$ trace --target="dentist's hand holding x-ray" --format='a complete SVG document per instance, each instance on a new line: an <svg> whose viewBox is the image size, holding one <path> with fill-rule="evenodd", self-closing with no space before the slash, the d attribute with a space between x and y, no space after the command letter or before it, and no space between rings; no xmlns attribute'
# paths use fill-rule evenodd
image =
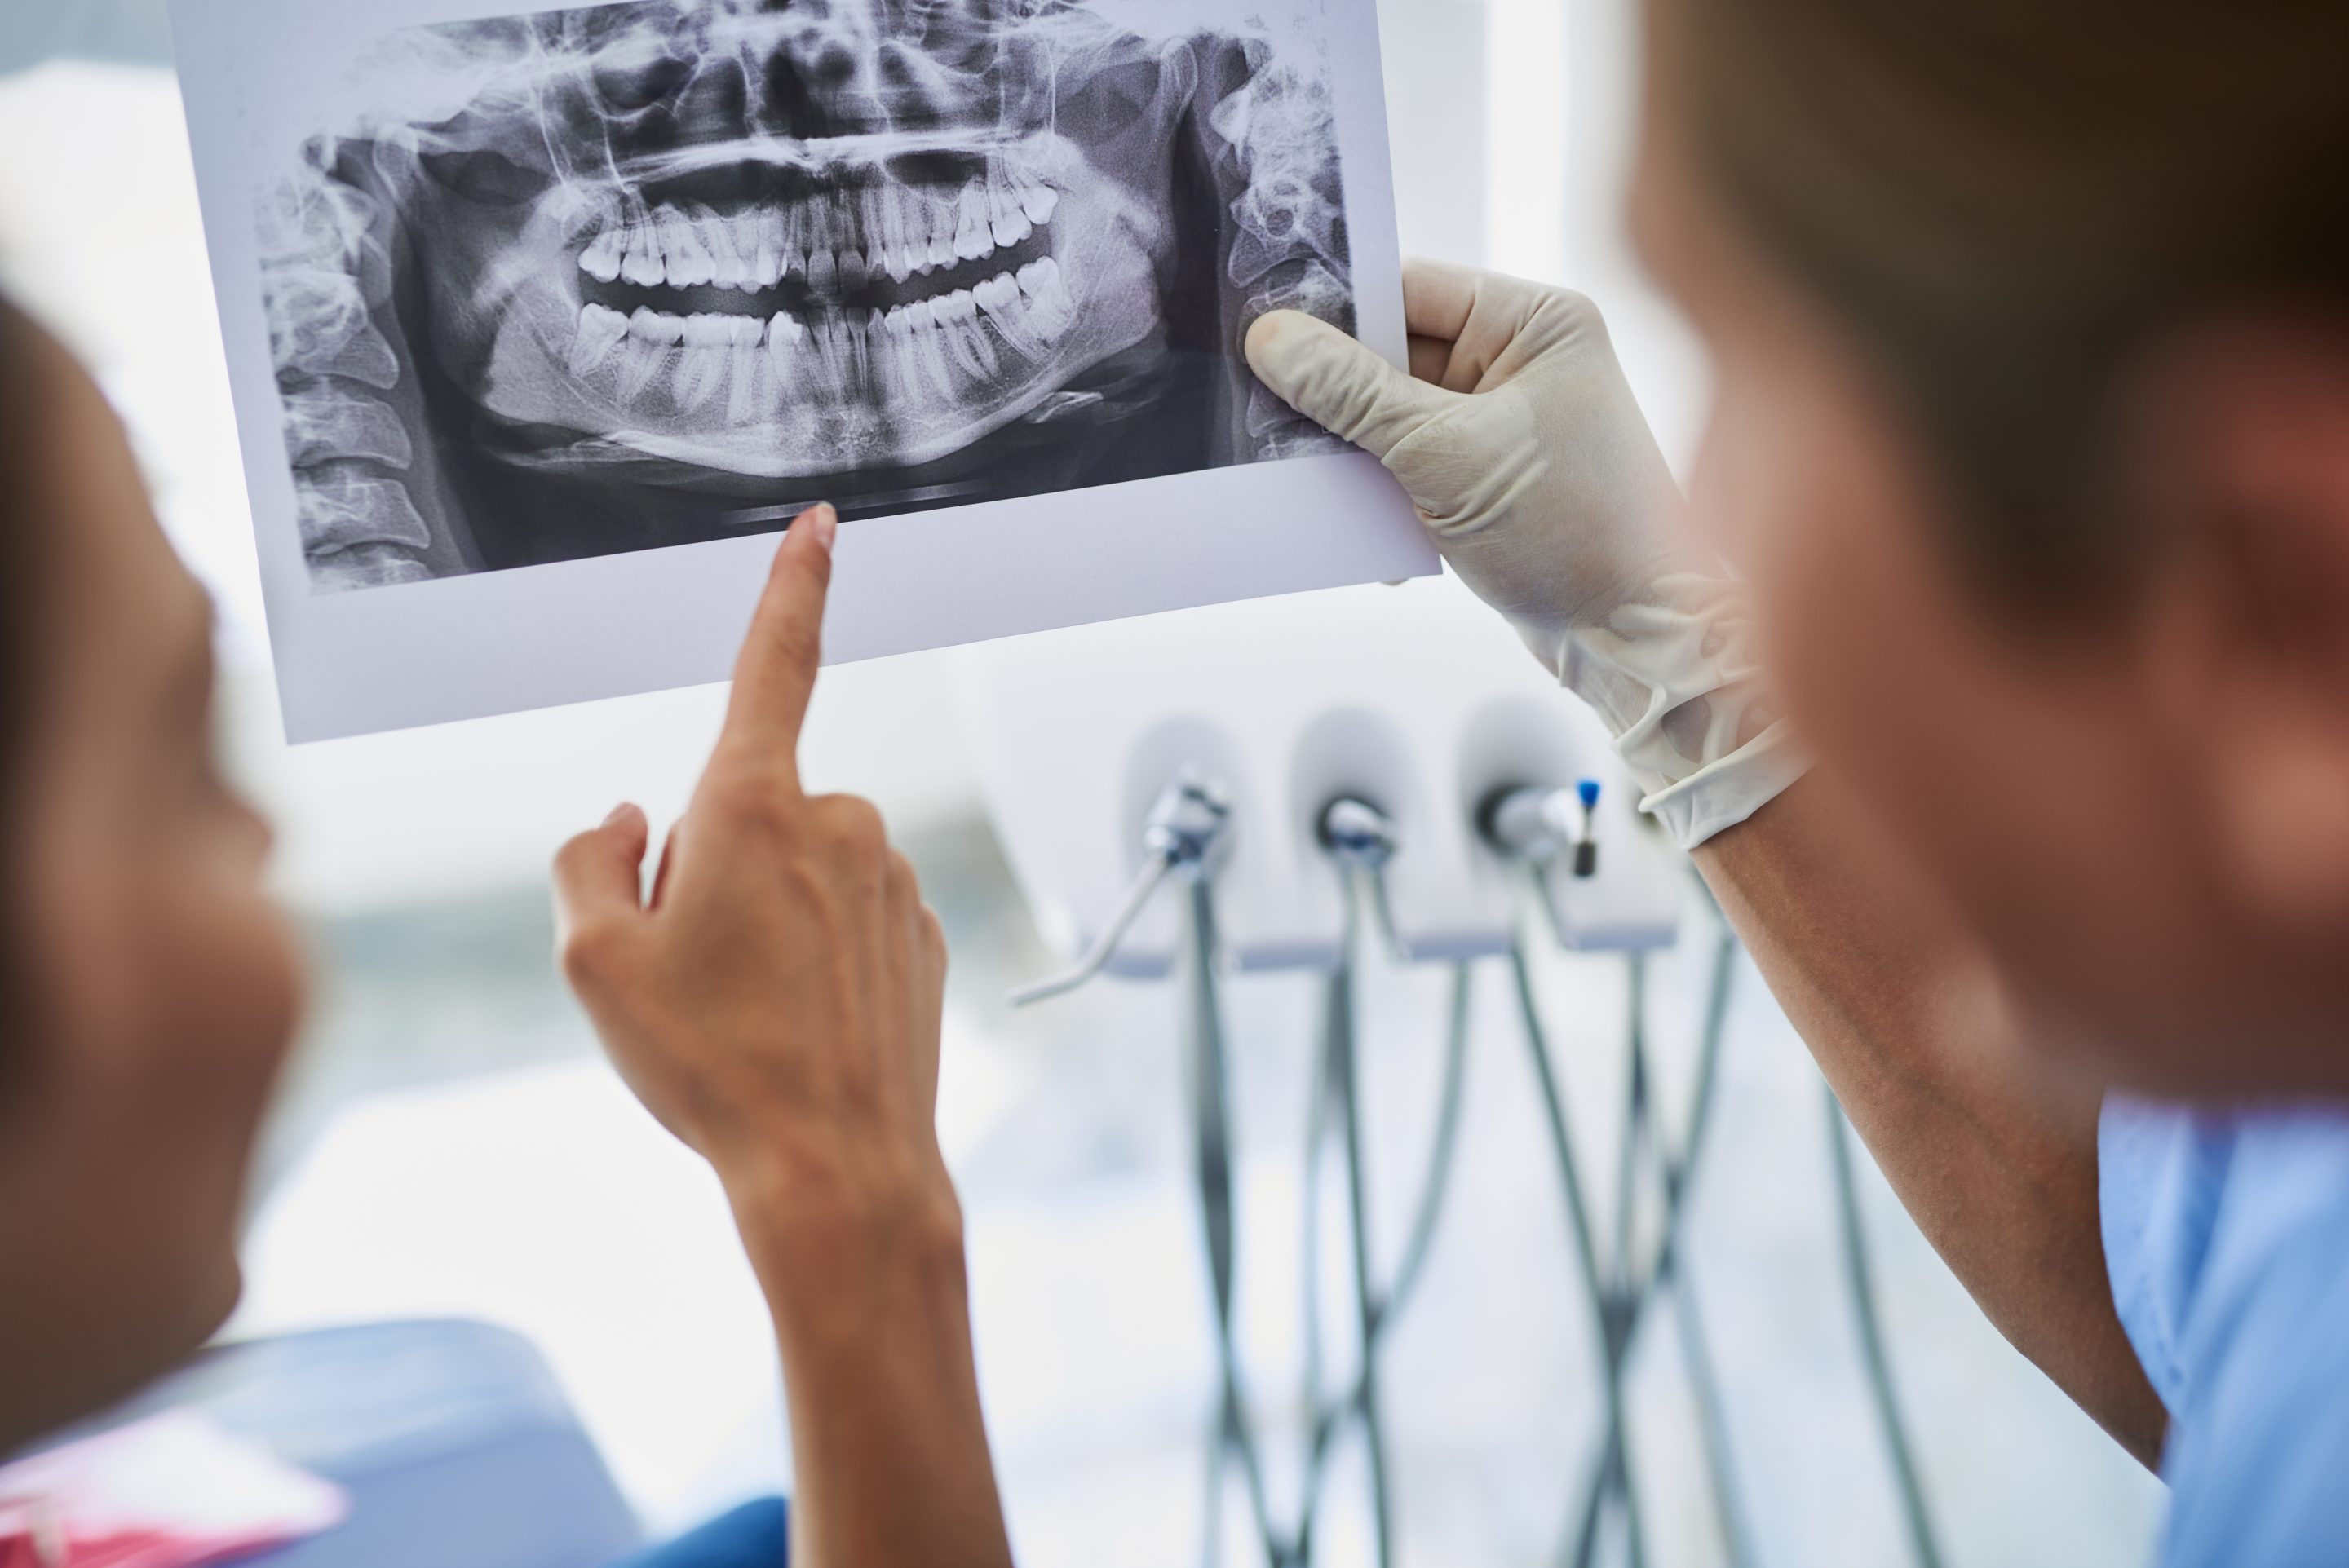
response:
<svg viewBox="0 0 2349 1568"><path fill-rule="evenodd" d="M1596 307L1578 294L1444 263L1413 261L1404 274L1412 374L1405 375L1354 339L1300 312L1273 312L1251 328L1246 352L1256 375L1294 407L1381 459L1411 495L1440 551L1470 588L1510 622L1537 658L1605 721L1650 810L1685 850L1746 819L1803 770L1783 726L1774 722L1754 669L1735 585L1688 555L1668 527L1679 495L1620 369Z"/></svg>
<svg viewBox="0 0 2349 1568"><path fill-rule="evenodd" d="M2164 1417L2114 1317L2096 1229L2094 1103L2058 1096L2015 1047L2011 1025L1961 934L1886 858L1831 777L1802 780L1806 760L1773 708L1754 656L1741 585L1696 554L1677 528L1682 501L1589 300L1560 289L1442 263L1413 262L1403 269L1411 374L1314 318L1277 312L1254 324L1245 347L1256 375L1294 407L1381 459L1406 489L1450 566L1607 725L1650 810L1696 863L1903 1202L1994 1323L2147 1464L2159 1452Z"/></svg>

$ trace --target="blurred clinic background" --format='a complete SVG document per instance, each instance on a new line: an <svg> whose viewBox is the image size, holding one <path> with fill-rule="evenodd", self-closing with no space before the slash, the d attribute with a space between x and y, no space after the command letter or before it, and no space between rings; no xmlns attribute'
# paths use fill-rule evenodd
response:
<svg viewBox="0 0 2349 1568"><path fill-rule="evenodd" d="M724 693L713 687L297 748L283 743L199 212L161 0L6 0L0 23L0 279L85 357L129 426L167 530L217 597L228 748L280 829L279 881L308 927L320 977L305 1049L285 1089L253 1200L237 1339L378 1320L455 1316L511 1327L536 1345L648 1532L678 1529L787 1478L778 1377L761 1305L714 1182L619 1087L554 975L544 869L557 842L625 796L664 818L679 809L714 732ZM1116 667L1139 688L1181 690L1184 670L1238 656L1263 687L1305 698L1353 637L1439 627L1508 682L1523 655L1446 580L1025 638L1005 665L951 652L833 669L820 688L805 750L812 780L881 804L945 916L954 954L940 1122L968 1210L979 1360L1016 1547L1030 1568L1198 1563L1216 1364L1174 987L1115 978L1017 1014L1005 991L1058 965L989 813L974 681L1009 670ZM1653 1564L1729 1563L1723 1490L1745 1561L1814 1568L1922 1558L1872 1399L1838 1225L1826 1100L1802 1046L1741 959L1722 1036L1718 1095L1676 1248L1701 1295L1719 1420L1701 1421L1673 1297L1634 1340L1626 1377L1630 1465ZM1472 968L1462 1134L1423 1281L1381 1352L1397 1563L1459 1567L1558 1562L1600 1452L1607 1384L1505 962ZM1404 250L1568 283L1596 296L1666 451L1688 452L1706 396L1701 351L1635 269L1619 211L1637 81L1636 11L1628 0L1377 0ZM1860 1219L1933 1554L1954 1568L2141 1562L2161 1491L1992 1331L1923 1243L1856 1144ZM1323 980L1303 970L1236 974L1226 982L1238 1204L1237 1323L1275 1510L1294 1512L1304 1439L1300 1160ZM1427 1159L1450 1000L1447 970L1371 956L1358 1006L1373 1253L1396 1257ZM1531 967L1593 1210L1615 1214L1629 971L1623 957L1540 942ZM1646 1037L1666 1125L1685 1120L1716 945L1710 913L1691 894L1647 971ZM1317 1561L1370 1562L1365 1465L1350 1432L1332 1449ZM1341 1212L1323 1223L1319 1296L1343 1361ZM1225 1563L1258 1560L1236 1481L1218 1513Z"/></svg>

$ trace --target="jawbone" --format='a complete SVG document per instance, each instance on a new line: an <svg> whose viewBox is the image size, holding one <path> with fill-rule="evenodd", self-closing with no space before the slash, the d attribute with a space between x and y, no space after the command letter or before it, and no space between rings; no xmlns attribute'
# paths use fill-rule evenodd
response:
<svg viewBox="0 0 2349 1568"><path fill-rule="evenodd" d="M1020 181L1050 191L1044 224L1014 220L1018 240L1002 247L985 232L961 254L910 271L907 242L873 243L864 283L852 288L830 263L796 257L782 279L767 283L746 254L736 259L751 274L718 286L698 272L684 282L630 267L641 283L592 276L582 259L599 249L607 273L616 235L724 230L747 250L760 222L778 224L778 203L683 215L617 194L562 186L544 196L515 238L472 265L470 296L432 312L440 360L492 420L532 430L530 463L543 469L609 469L634 455L771 480L916 466L960 450L1030 412L1092 365L1141 342L1160 328L1154 257L1165 242L1163 221L1118 181L1096 173L1067 138L1043 130L987 154L989 166L1015 166ZM832 242L806 233L803 201L792 218L800 247L828 251ZM900 207L940 204L904 187L889 187ZM689 341L663 342L682 325Z"/></svg>

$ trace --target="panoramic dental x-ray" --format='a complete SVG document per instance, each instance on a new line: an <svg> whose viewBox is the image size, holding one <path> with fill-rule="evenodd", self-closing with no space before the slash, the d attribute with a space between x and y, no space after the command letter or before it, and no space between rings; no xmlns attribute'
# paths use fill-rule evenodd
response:
<svg viewBox="0 0 2349 1568"><path fill-rule="evenodd" d="M828 498L849 518L1033 495L1332 449L1249 377L1237 347L1248 322L1271 308L1303 308L1351 331L1355 313L1328 62L1307 29L1235 25L1199 0L634 0L630 3L395 29L357 60L344 122L312 126L288 176L265 182L257 203L264 294L303 547L314 592L399 583L774 531L804 503Z"/></svg>

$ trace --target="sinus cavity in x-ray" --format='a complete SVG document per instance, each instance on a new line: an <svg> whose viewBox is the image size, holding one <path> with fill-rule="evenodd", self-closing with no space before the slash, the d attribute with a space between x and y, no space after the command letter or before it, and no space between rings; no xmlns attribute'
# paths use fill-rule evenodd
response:
<svg viewBox="0 0 2349 1568"><path fill-rule="evenodd" d="M1237 349L1247 324L1270 308L1303 308L1351 331L1354 316L1330 77L1310 28L1209 24L1194 0L634 0L623 4L396 31L357 63L347 123L320 128L260 202L264 291L302 537L315 591L396 583L776 530L801 504L829 498L849 517L1010 498L1332 449L1249 377Z"/></svg>

